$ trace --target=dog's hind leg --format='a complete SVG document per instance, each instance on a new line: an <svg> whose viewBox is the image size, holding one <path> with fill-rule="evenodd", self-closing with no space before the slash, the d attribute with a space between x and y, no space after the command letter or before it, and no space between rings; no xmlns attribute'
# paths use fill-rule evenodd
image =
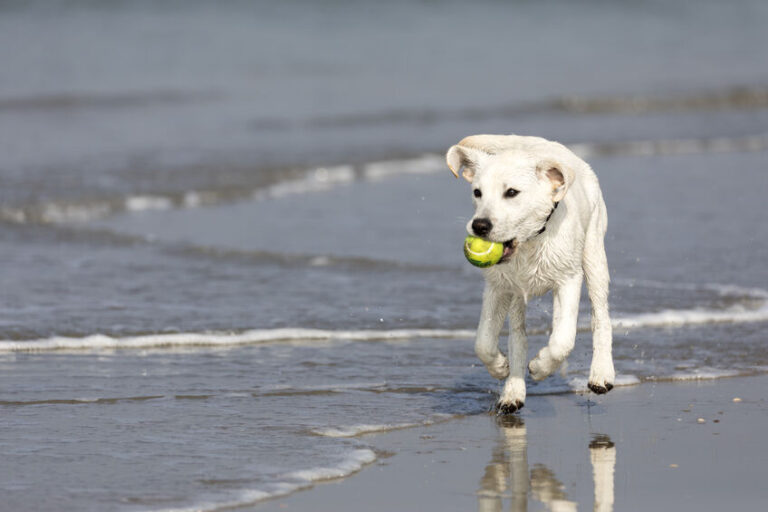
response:
<svg viewBox="0 0 768 512"><path fill-rule="evenodd" d="M510 374L505 383L497 405L498 412L505 414L514 412L522 408L526 399L525 372L525 363L527 356L528 344L525 329L525 323L526 305L524 299L518 295L514 295L511 299L509 311L509 327L508 354Z"/></svg>
<svg viewBox="0 0 768 512"><path fill-rule="evenodd" d="M607 222L605 208L602 202L593 214L586 236L583 257L583 267L592 308L591 325L593 336L593 353L588 386L595 393L602 394L613 389L615 374L612 356L612 328L609 313L608 297L609 289L609 271L604 246L604 235Z"/></svg>
<svg viewBox="0 0 768 512"><path fill-rule="evenodd" d="M538 381L547 377L557 370L564 360L570 353L574 346L576 333L578 312L583 277L580 271L565 280L553 291L553 321L552 332L549 339L548 345L541 349L536 357L529 362L528 369L533 379Z"/></svg>
<svg viewBox="0 0 768 512"><path fill-rule="evenodd" d="M510 301L510 295L486 283L480 320L476 334L475 351L477 355L487 368L491 376L497 379L505 379L509 374L509 366L507 358L498 350L499 336L509 309Z"/></svg>

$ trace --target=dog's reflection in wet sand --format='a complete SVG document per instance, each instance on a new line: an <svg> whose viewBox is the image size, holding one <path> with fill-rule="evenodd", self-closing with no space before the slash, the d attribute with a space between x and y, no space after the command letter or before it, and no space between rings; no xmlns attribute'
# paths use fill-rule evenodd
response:
<svg viewBox="0 0 768 512"><path fill-rule="evenodd" d="M527 437L525 424L520 416L509 416L498 417L500 432L499 442L493 451L490 463L486 466L477 495L479 512L502 512L504 499L510 500L509 510L513 512L527 511L529 496L545 505L548 510L555 512L571 512L577 510L577 503L568 499L563 485L549 468L541 464L536 464L529 470L527 454ZM613 511L614 493L614 470L616 459L616 448L608 436L600 435L594 437L589 447L594 480L594 511L609 512Z"/></svg>
<svg viewBox="0 0 768 512"><path fill-rule="evenodd" d="M616 462L616 449L614 444L607 435L595 435L589 446L590 452L590 458L593 470L594 482L594 510L600 512L610 512L613 510L614 498L614 470Z"/></svg>

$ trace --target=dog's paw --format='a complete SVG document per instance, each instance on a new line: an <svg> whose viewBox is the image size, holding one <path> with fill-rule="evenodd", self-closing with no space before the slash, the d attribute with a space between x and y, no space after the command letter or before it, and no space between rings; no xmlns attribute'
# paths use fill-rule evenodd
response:
<svg viewBox="0 0 768 512"><path fill-rule="evenodd" d="M524 402L518 400L508 401L504 401L500 399L495 406L495 410L498 415L507 415L512 414L518 411L524 407Z"/></svg>
<svg viewBox="0 0 768 512"><path fill-rule="evenodd" d="M525 380L521 377L509 377L506 381L496 406L497 413L501 415L506 414L510 414L515 412L523 407L526 397L526 389Z"/></svg>
<svg viewBox="0 0 768 512"><path fill-rule="evenodd" d="M615 377L615 373L611 357L601 358L594 357L593 360L588 381L588 388L593 392L597 394L604 394L611 390L614 386Z"/></svg>
<svg viewBox="0 0 768 512"><path fill-rule="evenodd" d="M510 371L508 358L500 354L491 365L485 365L489 373L493 378L500 380L506 379L509 375Z"/></svg>
<svg viewBox="0 0 768 512"><path fill-rule="evenodd" d="M548 347L544 347L535 358L530 361L528 365L528 370L534 381L539 381L553 374L561 364L561 361L556 361L550 356Z"/></svg>
<svg viewBox="0 0 768 512"><path fill-rule="evenodd" d="M596 394L604 394L613 389L613 384L606 382L600 384L589 382L587 387Z"/></svg>

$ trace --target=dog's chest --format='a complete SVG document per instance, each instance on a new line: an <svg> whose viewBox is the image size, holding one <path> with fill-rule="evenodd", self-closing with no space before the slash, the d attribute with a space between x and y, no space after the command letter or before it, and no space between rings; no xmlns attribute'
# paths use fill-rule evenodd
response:
<svg viewBox="0 0 768 512"><path fill-rule="evenodd" d="M519 247L517 253L504 263L489 269L486 278L492 280L496 284L509 289L514 293L528 297L541 295L554 288L556 284L580 269L579 260L567 251L556 251L553 247L541 244L524 247Z"/></svg>

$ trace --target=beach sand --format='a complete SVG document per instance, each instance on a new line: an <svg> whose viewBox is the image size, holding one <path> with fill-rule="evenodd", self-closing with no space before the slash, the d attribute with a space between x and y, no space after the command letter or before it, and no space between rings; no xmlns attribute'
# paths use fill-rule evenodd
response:
<svg viewBox="0 0 768 512"><path fill-rule="evenodd" d="M381 455L379 461L347 479L320 484L311 489L260 504L252 510L310 511L513 510L620 510L763 510L768 496L764 472L768 458L768 445L764 442L768 426L768 402L764 399L768 376L762 376L694 382L660 382L616 389L606 396L571 394L530 397L522 414L501 418L488 414L470 416L431 426L367 436L365 440Z"/></svg>

